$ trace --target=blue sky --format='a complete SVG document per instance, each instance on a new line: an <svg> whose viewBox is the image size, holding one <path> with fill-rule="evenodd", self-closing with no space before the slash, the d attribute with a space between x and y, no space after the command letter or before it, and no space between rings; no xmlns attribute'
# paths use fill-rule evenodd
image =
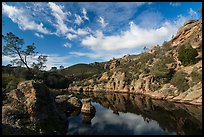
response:
<svg viewBox="0 0 204 137"><path fill-rule="evenodd" d="M200 15L198 11L202 7L202 2L121 2L42 2L2 2L2 21L3 19L2 34L4 35L9 32L12 32L19 37L24 39L25 42L25 46L34 42L39 53L44 54L48 56L47 69L48 70L53 66L59 67L61 65L67 67L74 64L107 61L114 57L116 58L121 57L127 54L137 54L142 52L144 46L149 47L149 48L157 44L161 45L166 40L170 40L171 36L176 34L177 29L186 21L190 19L199 19ZM2 64L7 65L12 58L7 56L2 56ZM30 61L35 61L35 56L32 60Z"/></svg>

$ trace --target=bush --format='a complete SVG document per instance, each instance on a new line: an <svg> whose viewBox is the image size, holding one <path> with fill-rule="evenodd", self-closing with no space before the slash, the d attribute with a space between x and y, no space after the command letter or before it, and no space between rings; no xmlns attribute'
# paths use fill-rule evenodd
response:
<svg viewBox="0 0 204 137"><path fill-rule="evenodd" d="M186 77L188 74L184 72L176 72L173 76L173 77L170 82L171 84L178 88L179 91L183 92L187 90L188 88L189 90L189 86L187 82L189 81L186 79Z"/></svg>
<svg viewBox="0 0 204 137"><path fill-rule="evenodd" d="M6 87L10 81L12 81L15 77L12 75L7 74L3 74L2 77L2 87L5 88L6 88Z"/></svg>
<svg viewBox="0 0 204 137"><path fill-rule="evenodd" d="M17 88L17 85L21 82L25 80L26 79L20 78L15 78L13 79L7 84L6 89L7 92Z"/></svg>
<svg viewBox="0 0 204 137"><path fill-rule="evenodd" d="M170 51L168 50L172 49L171 42L164 41L162 45L162 50L166 51Z"/></svg>
<svg viewBox="0 0 204 137"><path fill-rule="evenodd" d="M49 88L59 89L68 88L68 87L71 82L71 81L70 79L65 77L62 75L58 74L54 72L45 72L43 75L43 80L46 86L51 87Z"/></svg>
<svg viewBox="0 0 204 137"><path fill-rule="evenodd" d="M202 81L202 72L200 72L200 73L195 70L193 70L190 75L192 78L193 83L196 84L201 81Z"/></svg>
<svg viewBox="0 0 204 137"><path fill-rule="evenodd" d="M147 63L147 62L155 57L153 54L147 53L142 53L140 56L139 61L143 63Z"/></svg>
<svg viewBox="0 0 204 137"><path fill-rule="evenodd" d="M188 46L184 47L186 46L181 46L178 51L178 59L181 61L182 65L186 66L189 65L197 63L197 59L195 58L198 54L195 48L194 50L189 44Z"/></svg>
<svg viewBox="0 0 204 137"><path fill-rule="evenodd" d="M156 62L150 70L150 73L156 77L161 77L159 78L166 77L167 77L170 71L167 67L164 62L160 60L161 61Z"/></svg>

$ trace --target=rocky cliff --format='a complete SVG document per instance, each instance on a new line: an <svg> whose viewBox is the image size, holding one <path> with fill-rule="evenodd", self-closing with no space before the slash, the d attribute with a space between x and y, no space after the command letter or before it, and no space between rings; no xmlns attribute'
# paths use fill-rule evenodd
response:
<svg viewBox="0 0 204 137"><path fill-rule="evenodd" d="M82 89L85 91L97 91L101 90L106 91L113 91L128 92L142 94L146 94L156 99L164 99L178 102L182 102L200 105L202 104L202 83L201 79L202 73L202 21L198 20L190 20L185 22L183 26L178 29L176 36L169 41L164 42L162 45L153 46L150 50L140 54L136 55L125 55L124 57L110 60L104 66L105 69L99 75L92 77L88 77L85 79L80 81L76 81L70 85L70 90L77 90ZM192 63L187 59L190 63L186 65L182 61L180 56L181 52L180 51L183 46L189 50L197 53L195 54L189 53L189 59L191 55L196 55L196 57L192 57L193 60Z"/></svg>

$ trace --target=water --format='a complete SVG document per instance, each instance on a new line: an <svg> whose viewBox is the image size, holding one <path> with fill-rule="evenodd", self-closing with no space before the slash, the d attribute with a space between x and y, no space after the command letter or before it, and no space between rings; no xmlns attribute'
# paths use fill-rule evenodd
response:
<svg viewBox="0 0 204 137"><path fill-rule="evenodd" d="M112 93L92 93L87 93L79 94L76 96L91 97L92 99L92 105L96 108L96 112L94 116L86 115L81 113L77 113L67 118L68 125L67 130L67 134L76 135L133 135L154 135L187 134L202 134L202 107L181 104L168 102L164 101L152 100L150 98L142 96L130 94Z"/></svg>

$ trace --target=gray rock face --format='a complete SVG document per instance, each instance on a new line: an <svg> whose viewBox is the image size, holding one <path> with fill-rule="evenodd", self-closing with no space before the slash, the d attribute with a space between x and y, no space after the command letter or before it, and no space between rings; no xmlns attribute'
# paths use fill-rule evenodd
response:
<svg viewBox="0 0 204 137"><path fill-rule="evenodd" d="M81 110L81 112L91 114L91 113L95 113L96 109L95 111L95 107L91 104L91 99L89 98L85 99L82 99L82 105L83 103Z"/></svg>

